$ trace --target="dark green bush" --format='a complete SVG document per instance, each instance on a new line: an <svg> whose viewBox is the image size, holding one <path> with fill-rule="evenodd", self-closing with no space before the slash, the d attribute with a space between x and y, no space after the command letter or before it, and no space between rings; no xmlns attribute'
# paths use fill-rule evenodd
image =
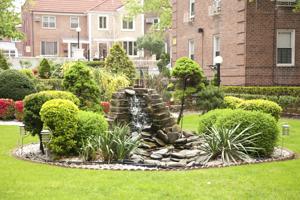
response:
<svg viewBox="0 0 300 200"><path fill-rule="evenodd" d="M78 118L78 127L76 135L76 139L78 148L79 150L82 146L82 143L88 139L90 137L96 137L101 135L108 131L108 123L104 117L103 115L96 113L93 112L79 111Z"/></svg>
<svg viewBox="0 0 300 200"><path fill-rule="evenodd" d="M23 100L25 96L30 94L36 92L35 87L33 83L27 76L16 70L4 70L0 75L0 98L6 98L16 100Z"/></svg>
<svg viewBox="0 0 300 200"><path fill-rule="evenodd" d="M77 106L72 102L68 100L58 99L52 99L54 100L47 101L42 107L40 112L41 118L45 125L51 130L52 134L51 140L48 146L51 152L56 156L65 156L72 155L76 154L76 142L75 137L77 129L78 121L78 114L79 110Z"/></svg>
<svg viewBox="0 0 300 200"><path fill-rule="evenodd" d="M271 115L277 120L279 120L280 116L281 112L282 114L282 108L276 103L271 101L258 99L256 100L250 100L244 101L238 105L237 109L238 108L245 110L254 111L260 111Z"/></svg>
<svg viewBox="0 0 300 200"><path fill-rule="evenodd" d="M32 94L28 96L24 99L24 117L23 121L26 127L27 131L31 132L33 136L38 134L40 138L40 132L42 131L43 127L43 122L41 121L40 112L42 105L46 102L53 99L64 99L69 100L73 102L77 105L81 104L80 103L79 100L76 96L69 92L59 91L45 91L33 94Z"/></svg>
<svg viewBox="0 0 300 200"><path fill-rule="evenodd" d="M1 51L0 49L0 70L5 70L9 69L10 65L7 60L7 59Z"/></svg>
<svg viewBox="0 0 300 200"><path fill-rule="evenodd" d="M103 61L88 61L84 63L89 67L96 68L104 68L105 66L105 62Z"/></svg>
<svg viewBox="0 0 300 200"><path fill-rule="evenodd" d="M224 94L219 87L209 86L207 86L204 90L200 91L197 95L197 104L200 109L205 112L207 112L214 109L221 108L224 106Z"/></svg>
<svg viewBox="0 0 300 200"><path fill-rule="evenodd" d="M51 75L51 67L47 59L45 58L43 58L43 59L39 65L38 69L39 75L42 78L49 78Z"/></svg>
<svg viewBox="0 0 300 200"><path fill-rule="evenodd" d="M200 116L199 118L198 133L200 135L206 132L208 127L209 128L212 127L215 123L218 117L223 114L226 113L230 113L234 110L228 109L218 109L210 111L209 112L205 114Z"/></svg>
<svg viewBox="0 0 300 200"><path fill-rule="evenodd" d="M244 94L254 94L258 95L277 96L290 96L299 97L300 95L300 87L277 86L271 87L254 87L232 86L224 86L222 88L225 93Z"/></svg>
<svg viewBox="0 0 300 200"><path fill-rule="evenodd" d="M227 96L225 97L224 98L224 103L226 108L235 109L237 108L239 104L243 102L245 100L235 97L231 96Z"/></svg>
<svg viewBox="0 0 300 200"><path fill-rule="evenodd" d="M100 93L99 88L96 83L93 77L92 72L89 67L88 67L84 64L80 62L75 63L77 64L71 66L71 67L66 73L64 76L63 85L65 89L71 92L77 96L79 98L80 102L80 108L84 110L90 111L101 112L102 110L99 99L100 99Z"/></svg>
<svg viewBox="0 0 300 200"><path fill-rule="evenodd" d="M217 127L221 127L229 129L233 129L235 127L240 124L239 128L237 132L238 133L248 127L252 126L252 128L247 132L252 135L259 133L262 133L257 136L256 145L253 147L262 148L258 150L258 156L269 157L273 152L275 146L277 142L279 134L279 131L276 120L270 115L260 112L255 111L235 110L230 111L230 112L219 110L220 114L214 124Z"/></svg>

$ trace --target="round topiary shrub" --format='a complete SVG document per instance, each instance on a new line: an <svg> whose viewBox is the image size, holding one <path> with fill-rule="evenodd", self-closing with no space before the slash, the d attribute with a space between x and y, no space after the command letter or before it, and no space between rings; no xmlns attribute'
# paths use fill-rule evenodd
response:
<svg viewBox="0 0 300 200"><path fill-rule="evenodd" d="M42 107L40 113L41 119L45 124L52 132L52 136L49 144L49 148L52 153L56 156L66 156L70 155L75 154L76 144L75 135L76 135L78 120L78 114L79 110L77 106L72 102L68 100L58 99L54 99L46 102Z"/></svg>
<svg viewBox="0 0 300 200"><path fill-rule="evenodd" d="M0 75L0 98L6 98L16 100L23 100L25 96L26 96L35 92L36 92L35 87L32 81L26 76L20 72L16 70L4 70Z"/></svg>
<svg viewBox="0 0 300 200"><path fill-rule="evenodd" d="M215 123L218 117L225 113L230 113L234 110L228 109L214 109L216 110L209 111L209 112L205 114L200 116L199 118L198 133L200 135L206 132L208 127L209 128L212 127Z"/></svg>
<svg viewBox="0 0 300 200"><path fill-rule="evenodd" d="M224 98L224 103L226 108L235 109L237 108L240 103L244 102L244 100L236 97L231 96L227 96L225 97Z"/></svg>
<svg viewBox="0 0 300 200"><path fill-rule="evenodd" d="M236 128L235 127L240 124L239 129L235 132L239 133L243 130L249 127L253 127L247 133L253 135L259 133L261 134L257 135L255 147L259 148L257 153L259 155L252 155L255 156L269 157L273 152L279 136L279 131L276 120L271 116L265 113L254 111L237 110L233 110L229 112L226 110L218 110L219 114L214 124L216 127L220 127L230 129Z"/></svg>
<svg viewBox="0 0 300 200"><path fill-rule="evenodd" d="M23 121L25 125L27 131L30 131L33 136L38 135L41 142L41 137L40 132L42 131L43 127L43 123L41 119L40 112L41 109L43 104L48 101L54 99L64 99L69 100L78 105L80 104L79 100L76 96L69 92L61 91L44 91L42 92L36 93L25 97L24 102L24 116ZM43 152L42 145L40 143L40 147Z"/></svg>
<svg viewBox="0 0 300 200"><path fill-rule="evenodd" d="M245 110L255 111L259 111L270 114L278 121L282 112L282 108L276 103L271 101L259 99L249 100L243 102L238 105L238 108Z"/></svg>
<svg viewBox="0 0 300 200"><path fill-rule="evenodd" d="M78 148L82 148L82 142L86 141L89 137L97 136L101 135L107 131L108 131L108 123L102 114L100 114L92 112L83 111L79 111L78 118L78 127L76 135L76 139Z"/></svg>

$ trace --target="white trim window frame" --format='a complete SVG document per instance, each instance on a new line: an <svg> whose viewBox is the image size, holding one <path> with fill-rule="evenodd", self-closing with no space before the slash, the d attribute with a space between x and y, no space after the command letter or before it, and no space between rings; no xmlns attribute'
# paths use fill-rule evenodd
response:
<svg viewBox="0 0 300 200"><path fill-rule="evenodd" d="M189 39L191 40L188 40L188 50L189 58L193 60L195 60L195 43L193 39Z"/></svg>
<svg viewBox="0 0 300 200"><path fill-rule="evenodd" d="M41 47L40 51L41 49L40 55L43 56L51 57L58 56L59 49L59 45L58 41L41 41ZM48 49L47 51L47 42L48 43L48 45L52 45L49 43L52 43L53 47L51 48L54 48L50 50ZM53 53L49 53L49 51L53 51ZM43 42L45 46L43 48ZM56 47L55 45L56 43Z"/></svg>
<svg viewBox="0 0 300 200"><path fill-rule="evenodd" d="M129 18L126 16L122 16L121 26L121 30L124 31L135 31L135 19L133 18ZM131 26L130 24L132 23L132 27L129 26ZM123 26L126 25L126 27Z"/></svg>
<svg viewBox="0 0 300 200"><path fill-rule="evenodd" d="M52 16L48 15L46 16L42 16L42 28L47 29L56 29L56 16Z"/></svg>
<svg viewBox="0 0 300 200"><path fill-rule="evenodd" d="M195 0L189 0L189 18L195 18Z"/></svg>
<svg viewBox="0 0 300 200"><path fill-rule="evenodd" d="M122 41L122 45L124 49L129 57L138 57L138 55L137 42L135 41Z"/></svg>
<svg viewBox="0 0 300 200"><path fill-rule="evenodd" d="M70 28L75 30L76 28L80 27L80 18L77 16L70 16ZM76 23L75 21L76 19Z"/></svg>
<svg viewBox="0 0 300 200"><path fill-rule="evenodd" d="M218 35L214 35L213 38L213 57L212 57L213 59L213 63L215 66L216 62L215 64L215 58L218 56L220 56L220 36Z"/></svg>
<svg viewBox="0 0 300 200"><path fill-rule="evenodd" d="M295 29L277 29L277 33L276 50L276 65L280 67L281 66L295 66Z"/></svg>
<svg viewBox="0 0 300 200"><path fill-rule="evenodd" d="M109 16L107 15L98 15L98 30L108 30L109 22Z"/></svg>

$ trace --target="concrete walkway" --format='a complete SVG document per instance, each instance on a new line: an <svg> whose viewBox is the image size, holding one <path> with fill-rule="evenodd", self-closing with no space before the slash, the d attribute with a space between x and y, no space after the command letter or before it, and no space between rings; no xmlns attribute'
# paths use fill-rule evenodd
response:
<svg viewBox="0 0 300 200"><path fill-rule="evenodd" d="M18 121L0 121L0 125L3 126L1 125L6 126L18 126L23 125L23 123Z"/></svg>

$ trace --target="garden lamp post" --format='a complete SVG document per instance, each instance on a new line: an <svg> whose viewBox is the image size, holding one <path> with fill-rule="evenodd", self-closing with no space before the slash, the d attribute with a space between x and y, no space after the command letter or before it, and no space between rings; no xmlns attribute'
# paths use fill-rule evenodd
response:
<svg viewBox="0 0 300 200"><path fill-rule="evenodd" d="M214 63L216 64L217 76L217 86L220 86L221 84L221 73L220 69L221 65L223 62L223 58L220 56L218 56L214 58Z"/></svg>
<svg viewBox="0 0 300 200"><path fill-rule="evenodd" d="M28 135L26 133L25 126L26 125L23 124L19 125L19 132L20 134L19 145L21 145L21 154L23 151L23 144L24 138Z"/></svg>
<svg viewBox="0 0 300 200"><path fill-rule="evenodd" d="M287 124L283 124L282 127L282 138L281 153L281 157L283 153L284 139L285 136L289 136L290 126Z"/></svg>
<svg viewBox="0 0 300 200"><path fill-rule="evenodd" d="M80 36L81 28L79 27L76 28L77 35L78 39L77 37L78 41L77 40L78 43L78 49L80 49Z"/></svg>
<svg viewBox="0 0 300 200"><path fill-rule="evenodd" d="M48 148L47 146L48 144L51 140L51 132L48 130L42 130L41 133L41 137L42 143L44 146L44 147L46 154L47 159L48 157Z"/></svg>

